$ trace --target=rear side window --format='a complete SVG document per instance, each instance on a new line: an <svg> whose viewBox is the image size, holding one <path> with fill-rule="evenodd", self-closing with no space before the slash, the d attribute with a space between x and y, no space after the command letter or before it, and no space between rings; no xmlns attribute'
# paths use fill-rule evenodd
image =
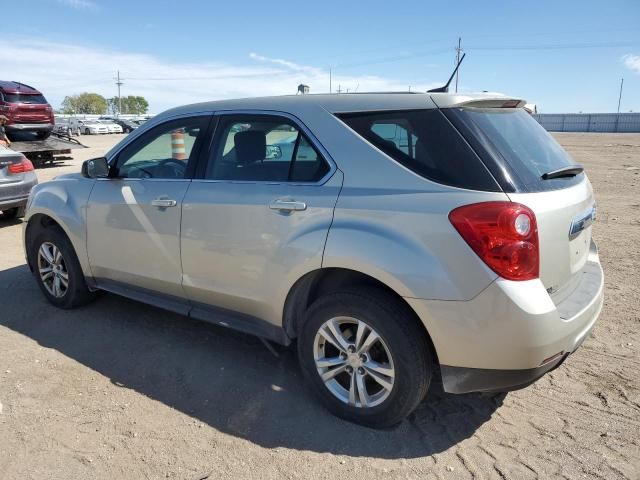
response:
<svg viewBox="0 0 640 480"><path fill-rule="evenodd" d="M285 118L269 115L222 115L218 126L217 143L212 153L205 178L215 180L282 183L287 182L318 182L329 172L330 167L299 128L291 121Z"/></svg>
<svg viewBox="0 0 640 480"><path fill-rule="evenodd" d="M17 94L5 93L3 94L5 102L12 103L39 104L48 104L44 96L39 94Z"/></svg>
<svg viewBox="0 0 640 480"><path fill-rule="evenodd" d="M370 143L407 168L429 180L448 185L467 189L487 191L499 191L500 187L479 158L441 112L435 109L389 112L371 112L339 114L338 117Z"/></svg>

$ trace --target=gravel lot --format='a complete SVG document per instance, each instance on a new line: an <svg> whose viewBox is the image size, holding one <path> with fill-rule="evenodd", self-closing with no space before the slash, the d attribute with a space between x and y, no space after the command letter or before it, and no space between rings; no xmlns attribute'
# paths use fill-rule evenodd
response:
<svg viewBox="0 0 640 480"><path fill-rule="evenodd" d="M587 169L597 195L599 216L594 229L606 275L605 305L592 337L560 368L525 390L492 397L476 395L445 395L434 385L429 397L411 418L391 431L373 431L335 419L321 408L303 384L293 353L282 349L277 359L256 339L107 294L95 303L73 312L60 311L46 303L24 263L20 222L0 221L0 474L3 479L278 478L498 478L505 479L552 478L640 479L640 158L640 134L561 134L556 137ZM53 168L37 170L42 182L64 172L77 171L82 160L103 154L120 136L82 137L91 148L74 152L74 159Z"/></svg>

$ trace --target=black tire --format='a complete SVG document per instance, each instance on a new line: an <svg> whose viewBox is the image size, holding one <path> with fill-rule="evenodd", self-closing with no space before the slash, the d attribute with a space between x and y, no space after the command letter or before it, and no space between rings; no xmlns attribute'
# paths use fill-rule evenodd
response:
<svg viewBox="0 0 640 480"><path fill-rule="evenodd" d="M85 131L85 135L90 135L91 133L89 128L86 128Z"/></svg>
<svg viewBox="0 0 640 480"><path fill-rule="evenodd" d="M326 295L314 302L307 312L298 340L298 354L303 373L324 405L337 416L349 421L373 428L386 428L399 423L413 411L425 397L430 384L434 368L430 346L424 331L409 308L398 299L382 290L370 288ZM342 316L357 318L371 327L382 337L392 357L395 372L393 385L387 398L378 405L366 408L349 405L338 398L329 390L321 378L315 363L314 344L317 332L327 320Z"/></svg>
<svg viewBox="0 0 640 480"><path fill-rule="evenodd" d="M34 234L29 246L28 259L40 288L49 302L58 308L71 309L88 303L95 299L98 293L89 291L79 262L71 242L63 231L57 226L39 228ZM68 279L68 287L62 296L58 297L51 294L46 288L39 272L38 255L40 247L46 242L55 245L61 252Z"/></svg>
<svg viewBox="0 0 640 480"><path fill-rule="evenodd" d="M2 211L2 218L5 219L12 219L23 218L26 212L26 208L27 207L23 206L21 207L14 207L14 208Z"/></svg>
<svg viewBox="0 0 640 480"><path fill-rule="evenodd" d="M43 140L47 138L51 135L52 132L50 131L41 131L36 133L36 137L40 140Z"/></svg>

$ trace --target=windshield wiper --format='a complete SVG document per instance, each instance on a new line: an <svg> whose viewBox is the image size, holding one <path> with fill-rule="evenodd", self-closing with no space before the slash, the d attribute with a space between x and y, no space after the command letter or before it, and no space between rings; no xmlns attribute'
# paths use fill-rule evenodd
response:
<svg viewBox="0 0 640 480"><path fill-rule="evenodd" d="M583 172L584 168L580 165L571 165L545 173L540 177L545 180L568 177L573 177Z"/></svg>

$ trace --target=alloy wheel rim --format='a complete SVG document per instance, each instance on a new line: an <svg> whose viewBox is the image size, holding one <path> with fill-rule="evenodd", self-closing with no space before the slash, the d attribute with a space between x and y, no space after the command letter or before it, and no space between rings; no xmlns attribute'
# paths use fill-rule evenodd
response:
<svg viewBox="0 0 640 480"><path fill-rule="evenodd" d="M359 408L372 408L384 402L392 392L395 379L395 369L390 351L383 339L370 325L356 318L342 316L333 318L324 323L317 332L314 341L314 359L317 371L325 386L334 396L347 405Z"/></svg>
<svg viewBox="0 0 640 480"><path fill-rule="evenodd" d="M64 259L60 250L57 246L50 242L44 242L40 247L38 251L38 269L41 280L47 292L56 298L62 298L66 294L69 284L69 278Z"/></svg>

